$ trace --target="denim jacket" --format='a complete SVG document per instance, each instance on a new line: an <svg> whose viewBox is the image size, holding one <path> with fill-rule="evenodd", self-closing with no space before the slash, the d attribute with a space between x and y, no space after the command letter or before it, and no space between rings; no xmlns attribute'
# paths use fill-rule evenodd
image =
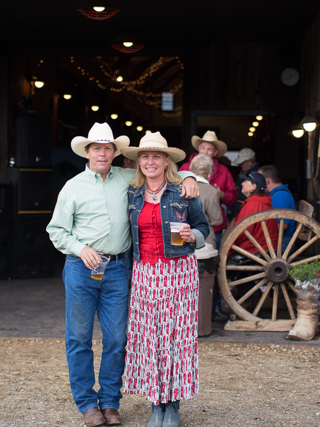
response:
<svg viewBox="0 0 320 427"><path fill-rule="evenodd" d="M205 240L209 234L209 227L205 216L203 212L200 197L192 199L187 199L181 196L182 184L178 185L168 184L161 197L160 206L163 240L164 240L164 254L167 258L183 256L193 253L195 249L199 249L205 245ZM140 261L139 242L139 236L138 219L144 205L144 195L145 185L139 189L135 189L131 186L128 191L129 205L129 217L131 225L131 231L133 243L133 257L135 261ZM188 243L184 242L182 246L171 245L170 226L170 222L180 222L190 224L192 231L195 235L196 239L196 243Z"/></svg>

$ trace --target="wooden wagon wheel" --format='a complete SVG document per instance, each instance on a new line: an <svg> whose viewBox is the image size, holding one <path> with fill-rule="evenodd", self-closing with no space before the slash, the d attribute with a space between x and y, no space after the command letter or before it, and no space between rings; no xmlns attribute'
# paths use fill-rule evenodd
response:
<svg viewBox="0 0 320 427"><path fill-rule="evenodd" d="M219 251L220 259L220 265L218 279L221 292L227 304L240 319L248 323L243 330L290 330L295 320L295 313L288 292L288 286L295 293L294 283L290 276L290 268L296 265L307 263L320 258L320 254L303 259L303 252L320 238L320 224L311 218L297 211L286 209L272 209L250 215L238 223L228 234L224 239ZM281 251L285 219L291 219L296 221L296 230L284 253ZM260 221L269 252L265 251L247 230L249 226ZM251 259L252 265L241 266L233 265L227 265L227 256L231 249ZM235 240L243 232L257 249L257 253L261 253L261 258L242 249L234 244ZM265 220L280 219L277 249L273 248ZM271 289L273 289L273 295L271 319L261 319L258 315ZM248 311L241 305L263 286L266 287L252 313ZM282 291L291 320L277 319L277 312L280 290ZM231 290L235 286L254 281L256 284L247 293L236 301ZM289 254L301 231L307 229L314 235L298 249ZM227 274L229 270L248 272L247 277L231 282L227 280ZM238 322L227 322L230 324L225 329L242 329L239 325L230 328L231 323L235 324Z"/></svg>

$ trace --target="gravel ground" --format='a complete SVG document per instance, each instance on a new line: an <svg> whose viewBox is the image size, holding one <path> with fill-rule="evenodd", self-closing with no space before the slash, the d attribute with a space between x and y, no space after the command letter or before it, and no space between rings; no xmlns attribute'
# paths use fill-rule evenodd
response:
<svg viewBox="0 0 320 427"><path fill-rule="evenodd" d="M181 427L241 426L302 426L320 426L320 405L319 384L320 350L318 346L281 345L199 342L200 366L200 394L190 401L184 401L181 405ZM74 405L69 386L67 365L65 356L64 339L29 338L0 338L0 427L27 427L36 426L65 427L84 426L83 418ZM144 397L124 395L121 401L121 411L124 427L139 427L146 426L150 415L150 403L145 401ZM95 339L94 344L96 368L100 365L101 340Z"/></svg>

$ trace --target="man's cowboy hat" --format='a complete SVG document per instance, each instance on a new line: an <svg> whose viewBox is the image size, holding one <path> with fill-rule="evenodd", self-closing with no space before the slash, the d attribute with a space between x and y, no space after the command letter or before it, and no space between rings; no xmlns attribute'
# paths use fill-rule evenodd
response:
<svg viewBox="0 0 320 427"><path fill-rule="evenodd" d="M246 161L251 160L255 158L255 153L252 149L248 148L242 148L244 149L240 150L238 156L233 162L234 163L238 165L240 165Z"/></svg>
<svg viewBox="0 0 320 427"><path fill-rule="evenodd" d="M203 135L203 139L197 136L193 136L191 141L194 148L198 151L199 151L199 145L203 142L207 142L213 144L218 150L216 157L220 157L224 155L228 149L226 144L222 141L218 140L218 139L214 131L208 131Z"/></svg>
<svg viewBox="0 0 320 427"><path fill-rule="evenodd" d="M108 143L112 143L116 145L115 157L120 155L120 149L128 146L131 140L126 136L122 135L115 139L114 138L113 133L110 127L107 123L96 123L92 127L89 132L87 138L80 136L74 137L71 142L71 147L74 152L78 155L85 158L87 158L85 148L88 144L93 143L100 143L104 144Z"/></svg>
<svg viewBox="0 0 320 427"><path fill-rule="evenodd" d="M121 154L128 158L133 160L137 160L139 152L144 151L158 151L163 152L169 155L171 160L176 163L184 159L187 156L183 150L177 148L169 147L165 138L158 132L153 133L149 132L144 135L141 139L138 147L130 147L121 149Z"/></svg>

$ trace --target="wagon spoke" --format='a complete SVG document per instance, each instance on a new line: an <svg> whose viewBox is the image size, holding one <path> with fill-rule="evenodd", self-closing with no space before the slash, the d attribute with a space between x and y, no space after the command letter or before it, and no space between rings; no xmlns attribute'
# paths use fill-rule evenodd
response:
<svg viewBox="0 0 320 427"><path fill-rule="evenodd" d="M244 233L246 236L264 257L267 261L270 261L271 259L270 257L256 240L248 231L249 230L244 230Z"/></svg>
<svg viewBox="0 0 320 427"><path fill-rule="evenodd" d="M237 285L249 282L253 280L259 279L267 276L265 272L262 273L256 274L257 275L248 276L245 278L237 280L232 282L228 282L228 286L231 287L237 286Z"/></svg>
<svg viewBox="0 0 320 427"><path fill-rule="evenodd" d="M312 239L307 242L300 248L289 257L288 260L289 263L295 258L299 255L310 246L317 240L320 238L316 235L312 238Z"/></svg>
<svg viewBox="0 0 320 427"><path fill-rule="evenodd" d="M231 264L226 266L226 270L241 271L264 271L264 267L262 266L255 265L249 266L241 266L231 265Z"/></svg>
<svg viewBox="0 0 320 427"><path fill-rule="evenodd" d="M270 281L262 295L262 296L259 301L254 311L253 310L253 315L256 316L259 312L262 306L270 291L272 289L273 283L274 282Z"/></svg>
<svg viewBox="0 0 320 427"><path fill-rule="evenodd" d="M265 238L267 244L271 257L272 258L276 258L276 256L272 243L268 229L265 221L263 220L262 219L261 224Z"/></svg>
<svg viewBox="0 0 320 427"><path fill-rule="evenodd" d="M283 234L284 228L284 218L281 218L280 222L279 231L278 241L277 252L277 257L281 257L282 249Z"/></svg>
<svg viewBox="0 0 320 427"><path fill-rule="evenodd" d="M232 249L251 259L254 261L260 263L258 264L266 265L267 263L266 261L256 256L241 248L235 245L232 245L231 248Z"/></svg>
<svg viewBox="0 0 320 427"><path fill-rule="evenodd" d="M288 296L288 291L287 291L285 283L281 283L280 285L288 308L288 310L290 314L291 319L294 320L296 318L294 312L290 299L289 294Z"/></svg>
<svg viewBox="0 0 320 427"><path fill-rule="evenodd" d="M282 257L282 258L286 260L291 250L291 249L295 242L300 232L303 225L301 222L296 229L296 230L289 243Z"/></svg>
<svg viewBox="0 0 320 427"><path fill-rule="evenodd" d="M245 301L256 291L268 281L268 278L265 277L257 284L251 289L243 296L236 302L241 305L244 301Z"/></svg>
<svg viewBox="0 0 320 427"><path fill-rule="evenodd" d="M275 284L274 287L273 297L272 312L272 321L276 321L277 315L278 300L279 296L279 284Z"/></svg>
<svg viewBox="0 0 320 427"><path fill-rule="evenodd" d="M286 282L292 291L296 294L296 291L295 286L292 282L291 280L287 280Z"/></svg>
<svg viewBox="0 0 320 427"><path fill-rule="evenodd" d="M295 267L294 266L303 264L308 263L314 261L318 259L320 259L320 254L318 254L318 255L295 262L290 264L291 267Z"/></svg>

